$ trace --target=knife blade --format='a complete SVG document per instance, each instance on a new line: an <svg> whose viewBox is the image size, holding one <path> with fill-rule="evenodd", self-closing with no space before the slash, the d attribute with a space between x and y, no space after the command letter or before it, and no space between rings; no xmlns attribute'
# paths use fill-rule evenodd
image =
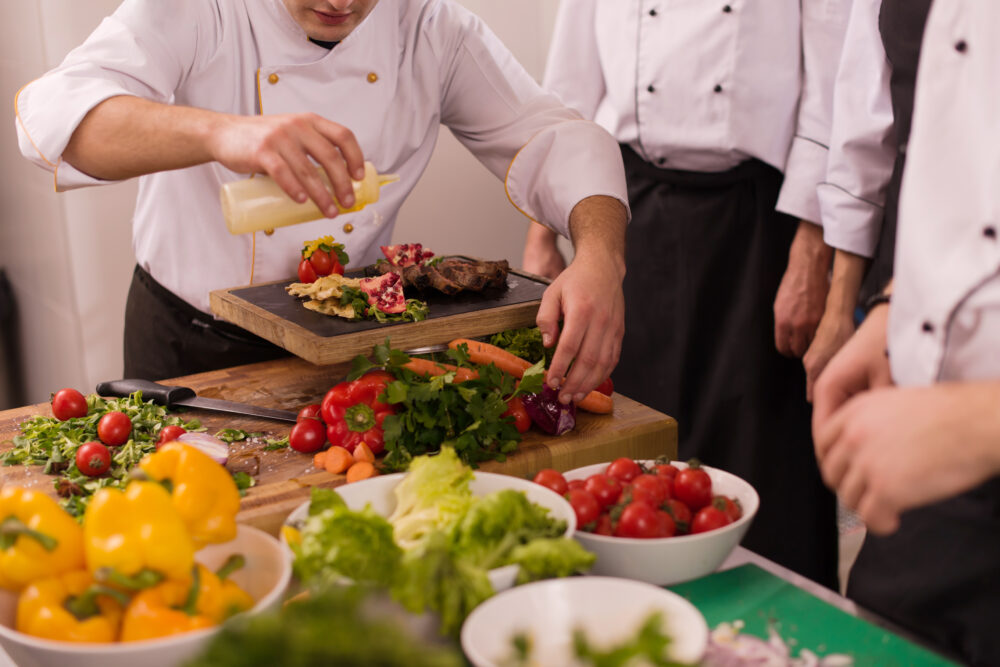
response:
<svg viewBox="0 0 1000 667"><path fill-rule="evenodd" d="M98 383L95 391L102 396L126 397L137 391L142 391L142 398L167 407L182 406L290 422L297 422L296 412L237 403L219 399L198 397L193 389L181 386L169 386L146 380L136 379L123 379Z"/></svg>

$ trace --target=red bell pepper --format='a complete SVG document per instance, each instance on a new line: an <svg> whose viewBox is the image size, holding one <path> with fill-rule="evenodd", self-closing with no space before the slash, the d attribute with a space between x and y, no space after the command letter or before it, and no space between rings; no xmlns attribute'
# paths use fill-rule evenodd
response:
<svg viewBox="0 0 1000 667"><path fill-rule="evenodd" d="M384 450L383 430L382 423L387 416L396 412L392 405L380 401L379 397L389 383L395 380L394 376L384 371L372 371L354 381L340 383L329 390L322 401L321 412L323 420L327 425L327 438L332 446L341 446L351 452L362 442L366 443L376 456Z"/></svg>

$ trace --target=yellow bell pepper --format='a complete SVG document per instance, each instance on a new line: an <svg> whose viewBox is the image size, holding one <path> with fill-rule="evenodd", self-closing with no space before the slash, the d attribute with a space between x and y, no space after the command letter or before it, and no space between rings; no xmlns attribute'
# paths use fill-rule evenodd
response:
<svg viewBox="0 0 1000 667"><path fill-rule="evenodd" d="M160 484L153 482L131 482L124 492L110 488L101 489L93 497L84 515L84 537L87 566L98 580L129 588L144 588L164 578L181 582L182 588L190 581L194 547L182 519L175 509L168 491Z"/></svg>
<svg viewBox="0 0 1000 667"><path fill-rule="evenodd" d="M51 498L43 493L10 486L0 490L0 587L18 591L34 580L84 568L83 532L78 523Z"/></svg>
<svg viewBox="0 0 1000 667"><path fill-rule="evenodd" d="M156 452L145 457L139 464L141 470L152 479L169 484L174 505L186 524L196 546L229 541L236 536L236 517L240 503L239 492L231 475L226 469L204 453L188 445L178 442L165 444Z"/></svg>
<svg viewBox="0 0 1000 667"><path fill-rule="evenodd" d="M233 581L227 578L229 574L243 567L245 560L242 555L232 555L217 572L213 573L199 565L202 588L201 596L199 600L199 608L220 623L234 614L251 608L254 604L253 598Z"/></svg>
<svg viewBox="0 0 1000 667"><path fill-rule="evenodd" d="M16 618L16 629L26 634L48 639L75 642L112 642L117 640L124 606L129 602L128 597L118 591L95 583L91 574L85 570L79 570L35 581L25 587L18 600Z"/></svg>
<svg viewBox="0 0 1000 667"><path fill-rule="evenodd" d="M168 581L137 593L124 614L121 641L134 641L169 636L213 626L221 622L234 612L249 608L253 603L252 598L231 582L223 580L200 564L196 563L190 583Z"/></svg>

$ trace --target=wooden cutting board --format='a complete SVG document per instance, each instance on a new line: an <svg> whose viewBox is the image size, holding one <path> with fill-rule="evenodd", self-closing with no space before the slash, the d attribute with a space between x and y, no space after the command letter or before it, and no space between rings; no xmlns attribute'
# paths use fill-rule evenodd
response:
<svg viewBox="0 0 1000 667"><path fill-rule="evenodd" d="M482 466L483 470L529 477L542 468L551 467L562 471L626 456L634 458L676 457L677 428L674 419L616 393L614 413L606 416L579 412L576 430L555 438L533 430L527 433L518 451L502 463L491 462ZM346 482L344 476L318 471L311 465L312 457L289 450L263 451L263 438L287 437L292 424L200 410L185 410L187 418L199 418L212 435L224 427L263 433L263 437L231 445L229 469L250 472L258 482L242 500L239 520L276 534L285 517L309 496L311 486L335 487ZM293 357L210 372L165 381L194 389L201 396L294 411L321 400L326 391L344 377L350 364L322 367ZM12 446L8 441L19 433L19 424L35 414L51 415L48 403L0 412L0 452ZM42 474L39 467L0 467L0 485L11 484L34 487L53 493L52 477Z"/></svg>
<svg viewBox="0 0 1000 667"><path fill-rule="evenodd" d="M462 292L451 297L435 291L423 294L407 291L407 298L418 297L428 302L429 312L426 321L381 324L373 320L353 321L321 314L303 307L301 300L288 294L285 289L294 279L214 291L210 295L210 307L215 314L319 366L349 361L357 355L370 353L373 346L390 337L396 349L411 349L461 337L476 337L518 327L533 326L542 294L549 283L546 279L511 268L505 290L490 290L480 293ZM363 276L363 271L350 271L348 276Z"/></svg>

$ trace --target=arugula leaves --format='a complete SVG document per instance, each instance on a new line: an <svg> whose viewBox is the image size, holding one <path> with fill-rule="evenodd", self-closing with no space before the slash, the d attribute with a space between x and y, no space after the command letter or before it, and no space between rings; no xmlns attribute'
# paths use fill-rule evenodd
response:
<svg viewBox="0 0 1000 667"><path fill-rule="evenodd" d="M480 462L491 460L502 461L517 448L521 438L510 418L501 416L508 410L507 401L516 395L541 391L544 369L541 362L531 367L518 384L515 378L492 365L478 368L479 378L456 383L454 370L432 378L419 375L404 367L410 358L404 353L393 349L388 338L384 344L374 346L373 361L361 356L354 358L347 380L354 380L370 370L383 367L398 379L387 386L383 399L396 407L396 414L388 416L382 424L387 453L383 465L390 470L405 470L414 456L437 451L446 443L455 449L461 460L475 467ZM447 350L448 362L460 367L472 367L465 345L456 350Z"/></svg>
<svg viewBox="0 0 1000 667"><path fill-rule="evenodd" d="M530 327L507 330L493 335L490 340L491 344L506 350L517 356L530 361L544 360L546 367L550 364L555 351L555 346L548 348L544 347L539 327Z"/></svg>

